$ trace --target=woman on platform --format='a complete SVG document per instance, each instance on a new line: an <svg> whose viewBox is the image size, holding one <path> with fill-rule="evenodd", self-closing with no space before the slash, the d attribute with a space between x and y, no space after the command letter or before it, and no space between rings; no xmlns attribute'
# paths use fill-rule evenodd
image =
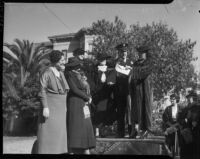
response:
<svg viewBox="0 0 200 159"><path fill-rule="evenodd" d="M107 59L108 61L111 57L106 54L102 53L97 56L98 63L96 67L95 68L95 79L94 77L95 85L95 90L93 94L93 102L96 108L94 112L93 121L93 123L96 128L96 136L100 135L101 137L101 132L99 135L98 132L99 127L105 125L113 123L114 116L115 114L115 110L111 101L113 101L113 98L111 97L114 89L115 77L113 76L112 78L112 74L116 72L113 71L115 71L113 67L113 69L108 68L107 63Z"/></svg>
<svg viewBox="0 0 200 159"><path fill-rule="evenodd" d="M64 55L61 51L53 50L50 54L51 66L44 70L40 77L40 91L39 95L41 100L42 106L39 112L39 122L37 136L37 154L59 154L68 152L67 144L67 140L66 117L66 110L67 112L66 103L67 93L69 89L68 84L65 79L64 75L62 72L65 68L65 60Z"/></svg>
<svg viewBox="0 0 200 159"><path fill-rule="evenodd" d="M65 75L68 82L70 88L67 105L68 107L68 118L67 122L68 128L68 145L70 152L70 153L79 154L90 154L90 149L95 147L96 143L95 137L94 135L93 128L90 115L90 109L89 107L92 101L92 99L90 93L90 87L87 81L87 79L83 71L81 71L81 65L80 61L76 58L72 57L67 64L66 67L68 71L65 72Z"/></svg>

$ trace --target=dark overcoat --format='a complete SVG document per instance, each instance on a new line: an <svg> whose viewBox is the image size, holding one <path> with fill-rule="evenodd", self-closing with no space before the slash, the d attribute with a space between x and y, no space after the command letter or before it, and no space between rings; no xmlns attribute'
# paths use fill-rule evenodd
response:
<svg viewBox="0 0 200 159"><path fill-rule="evenodd" d="M125 133L125 116L127 108L128 89L128 78L129 76L116 71L116 81L114 97L115 98L115 102L117 110L117 124L118 122L117 130L118 128L117 132L119 137L124 137ZM118 64L125 67L128 66L132 67L132 61L129 59L128 58L125 62L122 58L120 58L117 60L117 64Z"/></svg>
<svg viewBox="0 0 200 159"><path fill-rule="evenodd" d="M84 117L83 106L84 108L86 102L89 101L90 95L86 93L86 89L81 85L79 80L75 72L70 71L66 74L66 78L69 85L70 89L68 97L68 111L67 115L68 119L67 123L68 131L68 147L71 148L79 148L86 149L95 147L96 143L92 125L91 118L86 118Z"/></svg>
<svg viewBox="0 0 200 159"><path fill-rule="evenodd" d="M180 155L181 159L190 159L188 158L196 159L200 157L200 150L199 152L200 146L200 110L200 106L198 103L194 103L192 104L188 104L188 106L184 108L181 112L179 116L179 122L181 126L181 130L180 137L179 142L180 140ZM188 135L184 135L182 132L187 129L191 132L190 136L192 136L191 141L192 142L187 142L188 138L189 138ZM195 126L191 123L196 122L197 124Z"/></svg>
<svg viewBox="0 0 200 159"><path fill-rule="evenodd" d="M150 79L150 75L152 70L152 65L151 61L147 60L145 60L145 61L141 63L137 61L135 62L131 71L130 76L129 85L131 89L130 94L131 92L131 119L132 123L138 123L140 127L140 130L145 130L150 129L151 125L152 101L153 99L151 83Z"/></svg>
<svg viewBox="0 0 200 159"><path fill-rule="evenodd" d="M101 82L101 77L103 73L104 72L98 71L96 68L95 73L95 79L94 77L95 85L95 90L93 96L92 95L94 106L95 104L95 111L93 120L95 125L102 123L106 124L111 122L113 121L110 121L113 115L114 111L111 107L114 106L108 107L109 103L113 103L112 101L111 94L112 94L114 89L114 85L108 85L108 82L115 82L115 76L111 75L113 74L112 71L115 71L110 69L105 72L106 77L106 81L104 82L105 83ZM111 108L113 110L112 112L110 112Z"/></svg>

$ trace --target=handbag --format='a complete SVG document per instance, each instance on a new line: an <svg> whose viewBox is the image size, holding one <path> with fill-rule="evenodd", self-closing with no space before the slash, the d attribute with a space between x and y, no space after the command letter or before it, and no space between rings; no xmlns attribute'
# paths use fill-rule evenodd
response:
<svg viewBox="0 0 200 159"><path fill-rule="evenodd" d="M87 119L85 118L90 118L90 112L89 107L86 103L83 108L84 118Z"/></svg>

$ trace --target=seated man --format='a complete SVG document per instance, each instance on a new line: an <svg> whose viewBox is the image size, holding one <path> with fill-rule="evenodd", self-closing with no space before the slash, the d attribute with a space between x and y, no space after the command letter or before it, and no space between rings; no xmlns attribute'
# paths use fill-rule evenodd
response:
<svg viewBox="0 0 200 159"><path fill-rule="evenodd" d="M192 91L185 97L187 97L188 105L184 108L183 108L179 114L179 118L178 119L180 126L180 140L179 138L180 146L180 155L181 159L194 158L199 158L200 154L199 155L200 141L199 143L200 135L200 105L198 102L198 95L193 91Z"/></svg>

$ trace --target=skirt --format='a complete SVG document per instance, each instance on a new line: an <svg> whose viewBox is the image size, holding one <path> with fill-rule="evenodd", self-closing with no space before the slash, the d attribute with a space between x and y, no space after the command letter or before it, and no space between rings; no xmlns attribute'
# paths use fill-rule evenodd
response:
<svg viewBox="0 0 200 159"><path fill-rule="evenodd" d="M56 154L67 153L68 151L67 142L66 113L67 115L66 99L66 95L47 93L47 101L50 113L49 118L45 119L42 114L42 109L40 110L38 122L39 122L38 126L37 139L37 146L38 154Z"/></svg>

